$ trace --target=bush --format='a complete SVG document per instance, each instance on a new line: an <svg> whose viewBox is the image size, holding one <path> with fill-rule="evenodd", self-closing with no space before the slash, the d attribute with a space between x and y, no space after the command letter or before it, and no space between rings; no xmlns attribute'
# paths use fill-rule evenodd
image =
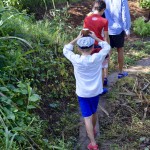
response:
<svg viewBox="0 0 150 150"><path fill-rule="evenodd" d="M16 98L8 101L19 103L18 109L24 112L19 113L19 111L14 113L15 105L11 105L8 109L13 112L8 116L7 110L2 112L6 117L10 117L11 122L6 126L0 127L1 138L0 143L4 143L0 149L4 149L5 143L5 131L8 135L7 139L9 140L7 147L16 147L13 149L25 149L27 148L26 144L34 146L33 141L43 149L47 149L48 145L57 145L55 139L61 139L62 132L65 128L65 142L68 141L65 147L71 147L70 141L75 141L69 137L71 137L78 133L73 130L67 130L76 123L76 116L73 112L77 107L76 103L74 79L72 66L71 66L69 61L64 57L62 51L64 44L76 34L77 30L66 25L64 21L68 16L65 12L56 10L52 12L54 15L52 20L45 19L40 21L35 21L34 17L29 16L25 13L21 13L14 9L4 8L0 10L1 17L0 32L0 49L1 47L0 56L0 93L7 95L12 94ZM26 89L18 87L18 81L26 85L27 81L29 81L32 87L36 93L41 96L42 100L40 104L36 103L28 103L28 95L25 95ZM25 110L35 108L36 106L42 108L37 110L39 114L44 120L46 113L46 118L50 123L49 127L42 128L41 121L38 116L34 121L34 114ZM24 132L21 132L22 127L18 129L19 124L13 124L14 118L20 120L24 127L28 126L28 123L31 123L31 127ZM25 114L31 118L31 122L27 122ZM41 132L45 130L49 132L46 135ZM25 141L23 145L22 142L18 143L20 139ZM26 101L23 104L19 101ZM29 42L32 47L32 49L28 44ZM13 145L11 145L11 141L13 141ZM21 121L20 117L23 116ZM15 88L15 91L11 88ZM35 123L39 121L39 124ZM40 133L42 137L39 136ZM3 106L5 108L4 103Z"/></svg>
<svg viewBox="0 0 150 150"><path fill-rule="evenodd" d="M140 0L140 5L141 7L146 9L150 9L150 0Z"/></svg>
<svg viewBox="0 0 150 150"><path fill-rule="evenodd" d="M144 20L145 19L141 17L137 19L133 22L133 31L137 34L143 36L149 36L150 34L150 22L145 23Z"/></svg>
<svg viewBox="0 0 150 150"><path fill-rule="evenodd" d="M12 6L16 8L21 11L24 10L26 10L29 14L34 13L38 19L42 19L46 10L47 12L50 9L54 9L56 8L57 10L57 5L58 5L59 8L61 6L57 4L64 4L68 5L67 4L67 0L2 0L2 2L0 2L0 6L3 1L3 5L7 7ZM78 0L69 0L69 2L80 1Z"/></svg>

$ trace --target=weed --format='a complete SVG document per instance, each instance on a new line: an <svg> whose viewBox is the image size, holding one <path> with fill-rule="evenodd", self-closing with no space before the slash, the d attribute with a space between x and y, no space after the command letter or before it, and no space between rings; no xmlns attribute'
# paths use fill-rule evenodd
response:
<svg viewBox="0 0 150 150"><path fill-rule="evenodd" d="M137 34L143 36L149 36L150 34L150 22L146 23L144 22L144 18L141 17L137 19L133 22L133 31Z"/></svg>

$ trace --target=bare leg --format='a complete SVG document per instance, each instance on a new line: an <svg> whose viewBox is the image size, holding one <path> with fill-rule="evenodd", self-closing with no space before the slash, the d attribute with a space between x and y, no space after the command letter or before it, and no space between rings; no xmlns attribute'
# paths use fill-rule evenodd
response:
<svg viewBox="0 0 150 150"><path fill-rule="evenodd" d="M107 78L108 74L108 68L104 68L104 72L103 70L104 74L104 78Z"/></svg>
<svg viewBox="0 0 150 150"><path fill-rule="evenodd" d="M103 78L107 78L108 77L108 67L106 69L105 67L104 70L104 74L103 72L104 76ZM107 61L108 65L109 66L110 57L112 53L110 50L109 55L107 59Z"/></svg>
<svg viewBox="0 0 150 150"><path fill-rule="evenodd" d="M104 74L104 69L102 69L102 83L104 83L104 78L105 72Z"/></svg>
<svg viewBox="0 0 150 150"><path fill-rule="evenodd" d="M121 48L117 48L118 55L118 59L119 69L119 73L122 73L123 72L124 58L124 48L123 47Z"/></svg>
<svg viewBox="0 0 150 150"><path fill-rule="evenodd" d="M92 120L93 128L95 128L97 119L97 114L95 112L92 116Z"/></svg>
<svg viewBox="0 0 150 150"><path fill-rule="evenodd" d="M96 145L96 142L94 137L93 126L92 119L92 115L88 117L84 117L85 124L87 133L92 145Z"/></svg>

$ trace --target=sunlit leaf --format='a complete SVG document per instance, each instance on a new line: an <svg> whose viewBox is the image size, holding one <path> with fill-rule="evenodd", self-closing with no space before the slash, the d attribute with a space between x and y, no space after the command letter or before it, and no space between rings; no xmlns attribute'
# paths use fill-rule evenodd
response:
<svg viewBox="0 0 150 150"><path fill-rule="evenodd" d="M40 96L36 94L33 94L30 98L29 96L29 101L33 101L34 102L39 100L40 98Z"/></svg>
<svg viewBox="0 0 150 150"><path fill-rule="evenodd" d="M15 115L12 113L10 113L7 117L8 119L15 120Z"/></svg>
<svg viewBox="0 0 150 150"><path fill-rule="evenodd" d="M0 90L5 92L8 91L9 91L9 89L5 87L0 87Z"/></svg>
<svg viewBox="0 0 150 150"><path fill-rule="evenodd" d="M28 109L32 109L36 108L36 107L32 105L28 105L27 108Z"/></svg>
<svg viewBox="0 0 150 150"><path fill-rule="evenodd" d="M50 107L55 108L59 106L59 104L55 103L51 103L53 104L49 104Z"/></svg>

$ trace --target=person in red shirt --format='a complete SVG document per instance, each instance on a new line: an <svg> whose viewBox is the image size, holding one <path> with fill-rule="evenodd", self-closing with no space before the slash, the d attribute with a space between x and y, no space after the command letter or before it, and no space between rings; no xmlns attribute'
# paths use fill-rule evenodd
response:
<svg viewBox="0 0 150 150"><path fill-rule="evenodd" d="M109 43L108 26L108 20L102 17L103 14L105 9L106 9L106 5L104 1L100 0L96 0L93 7L92 12L87 15L87 17L85 17L84 22L83 28L84 26L84 28L88 28L89 30L94 32L98 38L99 38L104 41L107 41ZM103 77L104 85L107 85L108 68L108 56L107 56L103 63ZM94 51L93 49L92 54L95 53L99 52L101 49L98 45L98 44L96 41L94 45ZM107 91L107 89L104 90Z"/></svg>
<svg viewBox="0 0 150 150"><path fill-rule="evenodd" d="M106 7L106 5L104 1L96 1L93 8L93 12L89 13L85 19L84 18L84 23L83 27L86 28L87 28L95 33L97 37L101 39L101 40L105 40L105 41L109 42L108 29L108 20L102 17L103 14ZM102 31L104 30L104 35L102 35ZM95 45L98 45L96 41Z"/></svg>

